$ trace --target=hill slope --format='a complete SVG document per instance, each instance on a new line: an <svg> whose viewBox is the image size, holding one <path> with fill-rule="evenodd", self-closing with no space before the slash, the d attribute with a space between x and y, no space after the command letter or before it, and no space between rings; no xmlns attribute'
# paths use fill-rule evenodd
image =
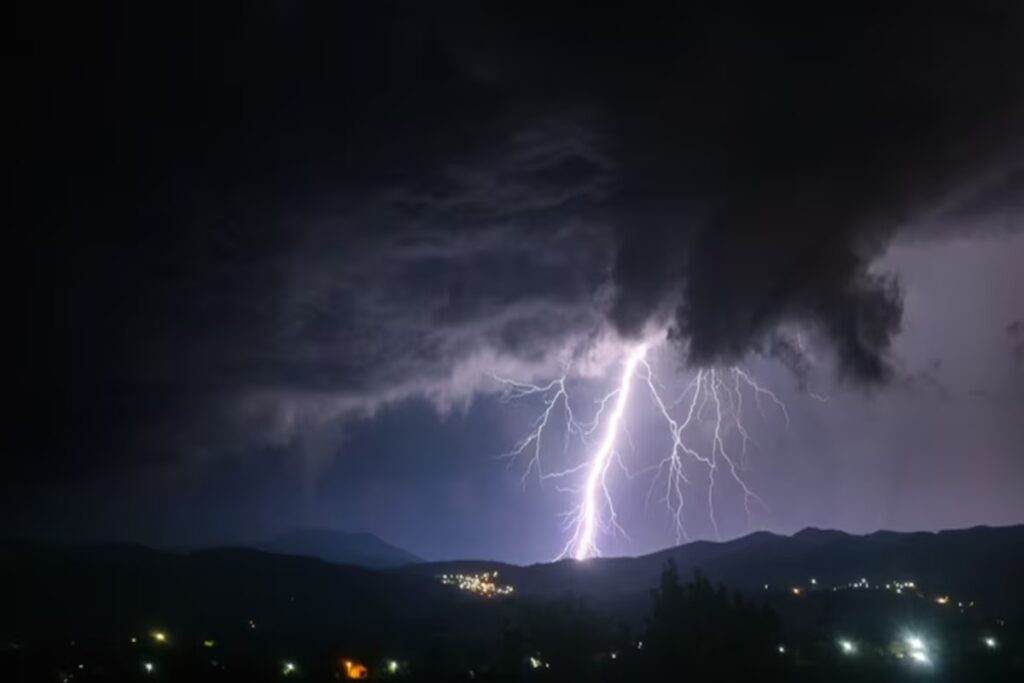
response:
<svg viewBox="0 0 1024 683"><path fill-rule="evenodd" d="M422 562L420 558L369 533L348 533L324 529L297 529L281 535L269 541L253 544L254 549L281 554L311 557L338 564L348 564L371 568L387 568Z"/></svg>
<svg viewBox="0 0 1024 683"><path fill-rule="evenodd" d="M729 587L753 595L763 592L765 583L775 592L796 585L806 585L813 576L821 587L843 585L865 577L872 584L911 579L933 594L947 594L982 603L996 609L1024 610L1024 549L1024 525L998 528L979 527L933 533L879 532L862 536L808 528L790 537L759 532L725 543L698 541L637 558L599 558L580 563L572 560L523 567L487 562L426 563L403 570L426 574L456 571L478 571L495 569L523 595L550 596L572 593L579 596L611 599L646 591L655 584L667 560L673 560L684 578L697 570Z"/></svg>
<svg viewBox="0 0 1024 683"><path fill-rule="evenodd" d="M159 551L137 545L51 546L21 543L0 543L0 585L6 586L0 611L0 635L67 634L101 636L147 633L151 628L164 627L194 636L224 638L251 632L256 637L266 633L315 633L353 640L396 631L396 624L432 623L474 602L428 578L244 549L215 549L183 554Z"/></svg>

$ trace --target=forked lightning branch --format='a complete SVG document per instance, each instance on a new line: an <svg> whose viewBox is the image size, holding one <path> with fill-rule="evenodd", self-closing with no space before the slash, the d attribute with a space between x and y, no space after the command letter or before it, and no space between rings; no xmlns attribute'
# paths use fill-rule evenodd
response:
<svg viewBox="0 0 1024 683"><path fill-rule="evenodd" d="M539 400L542 407L530 430L505 456L515 463L523 463L523 484L535 475L541 482L555 480L557 489L574 496L575 501L563 518L567 539L558 558L570 556L581 560L601 554L599 541L602 536L625 533L619 522L610 482L617 472L631 478L648 473L651 479L645 503L658 502L668 510L678 543L690 538L685 524L691 478L697 468L704 470L706 515L717 538L720 530L716 513L716 487L725 476L742 491L744 510L749 521L752 503L767 508L744 479L742 462L753 439L744 423L744 411L754 407L764 416L769 408L778 412L788 425L789 417L786 407L776 394L760 385L747 371L739 367L699 369L679 395L667 401L648 356L650 345L642 342L625 353L617 386L595 403L589 421L578 416L578 401L569 395L569 372L544 384L525 383L502 377L494 377L502 385L504 401ZM633 397L640 391L648 392L670 445L638 471L631 472L623 458L621 444ZM571 442L578 441L586 455L577 463L562 469L548 470L544 451L561 439L566 456ZM703 424L709 436L701 437L696 433Z"/></svg>

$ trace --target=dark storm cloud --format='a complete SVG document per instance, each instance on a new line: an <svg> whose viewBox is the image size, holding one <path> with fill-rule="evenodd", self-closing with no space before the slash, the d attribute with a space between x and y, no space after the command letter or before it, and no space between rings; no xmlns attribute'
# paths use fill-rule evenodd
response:
<svg viewBox="0 0 1024 683"><path fill-rule="evenodd" d="M810 9L802 4L703 3L605 8L565 4L432 5L263 2L237 10L105 4L74 9L74 16L18 15L18 207L11 235L14 392L20 397L11 458L33 476L56 457L69 466L288 442L314 425L413 395L446 405L473 393L485 368L550 368L559 349L583 349L612 327L626 336L667 322L692 363L713 363L782 348L778 331L791 325L808 329L833 349L843 373L876 382L890 374L886 353L901 319L900 284L870 265L901 226L1004 215L1019 179L1022 9L1014 3L864 5Z"/></svg>
<svg viewBox="0 0 1024 683"><path fill-rule="evenodd" d="M617 222L620 244L615 274L618 291L612 318L627 332L662 306L673 307L673 330L696 364L735 360L752 351L768 350L780 325L793 324L815 332L834 349L840 370L853 379L877 383L892 374L886 353L901 323L900 283L870 266L896 231L931 219L933 232L1017 210L1021 144L1020 10L1002 2L952 10L937 4L859 5L838 13L835 6L771 5L740 15L708 9L677 22L680 43L694 46L688 60L667 64L649 98L662 123L648 142L630 146L640 161L627 173L638 216ZM651 201L660 203L661 211L649 211Z"/></svg>

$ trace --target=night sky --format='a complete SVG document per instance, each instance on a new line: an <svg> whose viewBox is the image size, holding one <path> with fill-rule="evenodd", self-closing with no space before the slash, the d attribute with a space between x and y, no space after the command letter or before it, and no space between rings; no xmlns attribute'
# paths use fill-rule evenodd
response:
<svg viewBox="0 0 1024 683"><path fill-rule="evenodd" d="M717 493L721 539L763 529L789 534L805 527L918 530L1024 522L1024 3L1005 1L596 3L261 2L90 3L14 9L7 79L10 215L4 232L6 421L0 453L0 536L124 540L174 547L256 540L299 525L372 532L425 558L491 558L525 563L551 559L566 543L559 517L575 499L501 456L527 434L542 407L538 401L504 402L496 376L543 384L567 371L575 408L588 419L615 382L627 350L644 339L667 395L675 396L700 369L742 366L786 403L790 423L772 406L744 413L753 442L741 464L744 479L764 502L746 519L739 490L725 482ZM636 555L677 542L665 508L644 503L651 475L611 477L624 536L602 538L605 553ZM620 445L623 461L636 471L661 458L670 443L649 399L637 390ZM694 468L686 518L691 538L714 538L699 469ZM556 435L545 446L552 467L578 465L589 451Z"/></svg>

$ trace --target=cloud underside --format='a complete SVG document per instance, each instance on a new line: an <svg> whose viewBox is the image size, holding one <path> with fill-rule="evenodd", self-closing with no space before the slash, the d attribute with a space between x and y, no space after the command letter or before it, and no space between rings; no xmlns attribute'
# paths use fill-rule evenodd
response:
<svg viewBox="0 0 1024 683"><path fill-rule="evenodd" d="M665 329L688 363L708 366L786 347L779 334L795 326L830 348L843 378L877 384L891 377L888 352L903 317L899 281L872 266L893 238L1015 230L1020 226L1022 9L1017 3L979 2L969 7L932 2L876 9L859 4L833 18L833 9L740 3L605 10L556 4L536 13L518 6L475 12L435 7L392 15L387 9L265 5L247 15L244 28L216 11L171 22L137 8L92 37L32 32L32 54L54 54L33 92L20 153L27 181L23 278L26 316L19 384L27 401L20 447L60 453L88 449L127 453L256 448L287 441L313 425L416 395L450 406L481 390L488 369L541 375L617 340ZM69 427L58 435L40 437L44 416ZM73 54L84 64L70 80L61 76Z"/></svg>

